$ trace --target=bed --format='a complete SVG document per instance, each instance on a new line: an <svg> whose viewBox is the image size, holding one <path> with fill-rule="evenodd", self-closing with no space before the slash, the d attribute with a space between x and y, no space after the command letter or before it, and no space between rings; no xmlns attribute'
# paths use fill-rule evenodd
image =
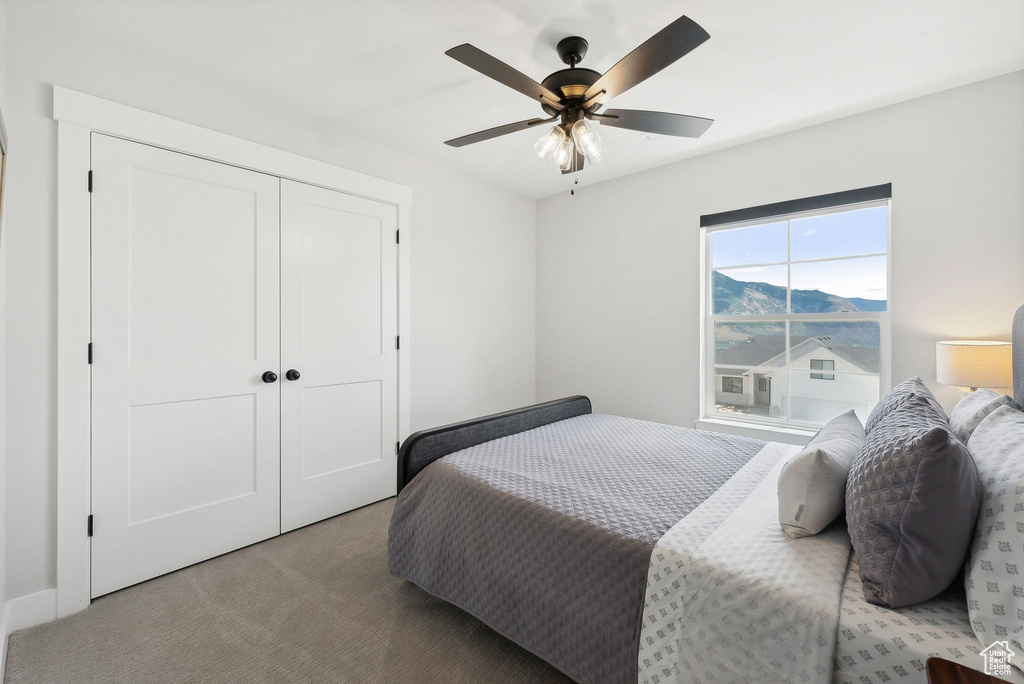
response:
<svg viewBox="0 0 1024 684"><path fill-rule="evenodd" d="M979 668L981 647L972 630L962 587L955 586L930 601L894 611L866 602L842 516L820 534L795 541L783 535L778 523L776 485L781 468L799 447L593 413L588 398L576 396L416 433L400 449L397 502L389 530L388 571L459 607L579 682L662 684L745 681L857 682L924 681L924 660L935 655ZM1024 399L1024 306L1014 322L1015 394Z"/></svg>

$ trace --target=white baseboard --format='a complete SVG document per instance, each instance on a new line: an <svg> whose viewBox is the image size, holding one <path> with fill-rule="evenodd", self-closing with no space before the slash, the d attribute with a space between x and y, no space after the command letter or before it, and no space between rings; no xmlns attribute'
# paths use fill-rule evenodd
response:
<svg viewBox="0 0 1024 684"><path fill-rule="evenodd" d="M0 681L4 681L5 673L6 659L8 643L8 639L10 631L9 626L10 602L5 602L0 605L0 636L3 636L0 640Z"/></svg>
<svg viewBox="0 0 1024 684"><path fill-rule="evenodd" d="M47 589L32 594L9 600L9 632L12 632L45 623L56 619L57 613L56 589Z"/></svg>
<svg viewBox="0 0 1024 684"><path fill-rule="evenodd" d="M30 627L56 619L56 589L49 589L8 601L0 605L0 657L0 682L4 679L9 638L12 632Z"/></svg>

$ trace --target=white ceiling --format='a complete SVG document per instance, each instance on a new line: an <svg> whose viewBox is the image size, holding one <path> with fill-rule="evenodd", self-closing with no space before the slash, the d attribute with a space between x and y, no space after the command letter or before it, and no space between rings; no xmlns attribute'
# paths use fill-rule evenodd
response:
<svg viewBox="0 0 1024 684"><path fill-rule="evenodd" d="M531 152L538 131L526 131L460 149L448 148L441 141L485 128L540 115L540 106L443 55L447 48L468 41L538 80L561 67L553 45L565 35L580 34L591 42L583 66L604 72L635 46L683 13L710 32L712 39L658 75L617 98L609 106L677 112L712 118L717 121L701 139L649 138L637 132L605 128L602 133L609 152L605 160L580 174L580 182L589 184L752 140L1024 68L1024 2L1020 0L729 0L657 1L585 0L360 0L94 0L38 4L58 30L90 31L93 38L308 117L310 124L336 126L487 180L533 198L564 191L571 181Z"/></svg>

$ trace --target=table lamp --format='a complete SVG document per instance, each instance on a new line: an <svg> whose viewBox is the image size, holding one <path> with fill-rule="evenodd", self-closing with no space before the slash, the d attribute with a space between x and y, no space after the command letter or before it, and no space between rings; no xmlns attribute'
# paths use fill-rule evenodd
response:
<svg viewBox="0 0 1024 684"><path fill-rule="evenodd" d="M972 392L980 387L1001 388L1012 386L1011 347L1010 342L973 340L954 340L936 342L936 379L939 383L959 386L963 393Z"/></svg>

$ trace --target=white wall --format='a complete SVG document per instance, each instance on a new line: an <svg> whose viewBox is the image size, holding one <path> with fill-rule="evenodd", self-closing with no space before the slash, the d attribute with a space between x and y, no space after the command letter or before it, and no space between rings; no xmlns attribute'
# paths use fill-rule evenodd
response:
<svg viewBox="0 0 1024 684"><path fill-rule="evenodd" d="M894 382L918 373L949 409L957 397L957 389L935 384L934 343L940 339L971 337L1009 339L1010 321L1024 291L1024 74L1019 72L587 187L585 173L574 197L562 193L537 202L537 388L539 401L579 392L591 396L595 410L689 426L699 413L700 215L889 182L893 182L892 370ZM607 163L614 161L614 135L604 136L611 149Z"/></svg>
<svg viewBox="0 0 1024 684"><path fill-rule="evenodd" d="M12 156L9 177L8 349L10 400L8 404L8 557L17 560L8 568L7 593L15 598L55 585L55 430L56 127L51 118L51 86L57 84L405 184L414 189L412 256L412 428L417 429L534 402L535 398L535 202L376 143L339 132L291 111L273 110L220 84L200 81L146 60L145 55L119 53L87 35L57 33L34 16L31 3L14 3L9 7L8 82L11 106L6 113L12 143L32 156Z"/></svg>
<svg viewBox="0 0 1024 684"><path fill-rule="evenodd" d="M4 238L12 252L7 271L7 473L8 557L7 596L21 596L53 586L55 575L55 126L49 116L54 83L413 186L413 429L572 393L589 393L597 410L687 425L698 415L699 283L698 215L891 181L894 185L894 379L920 373L949 405L957 390L934 385L934 340L953 337L1008 337L1009 318L1024 292L1024 73L1019 73L738 147L591 187L584 182L574 198L562 194L536 203L285 109L269 108L258 97L170 70L145 58L145 41L140 39L139 53L122 53L87 35L56 32L33 15L31 2L8 6L7 91L12 106L4 109L12 142Z"/></svg>
<svg viewBox="0 0 1024 684"><path fill-rule="evenodd" d="M9 607L7 601L6 529L7 525L6 504L6 411L5 407L6 385L6 349L7 326L6 319L7 227L5 218L6 206L0 212L0 678L3 677L6 657L7 635L7 621L9 617ZM6 81L7 5L6 0L0 0L0 112L7 117Z"/></svg>

